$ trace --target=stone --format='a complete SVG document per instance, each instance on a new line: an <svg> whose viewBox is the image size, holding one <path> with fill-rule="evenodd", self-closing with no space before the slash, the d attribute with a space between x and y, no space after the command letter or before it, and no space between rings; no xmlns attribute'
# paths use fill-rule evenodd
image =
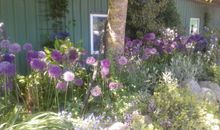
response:
<svg viewBox="0 0 220 130"><path fill-rule="evenodd" d="M193 94L198 95L201 93L202 89L201 89L199 84L198 83L198 82L193 79L190 79L183 81L181 84L182 87L187 87Z"/></svg>
<svg viewBox="0 0 220 130"><path fill-rule="evenodd" d="M214 92L218 102L220 102L220 86L217 84L210 81L203 81L199 82L199 83L202 89L203 88L208 88L212 90Z"/></svg>
<svg viewBox="0 0 220 130"><path fill-rule="evenodd" d="M120 122L117 122L113 124L109 127L104 129L105 130L127 130L128 129L128 125L125 124Z"/></svg>
<svg viewBox="0 0 220 130"><path fill-rule="evenodd" d="M204 88L200 88L202 89L201 93L201 97L207 101L214 103L217 103L217 98L214 92L209 88L208 88L202 87Z"/></svg>

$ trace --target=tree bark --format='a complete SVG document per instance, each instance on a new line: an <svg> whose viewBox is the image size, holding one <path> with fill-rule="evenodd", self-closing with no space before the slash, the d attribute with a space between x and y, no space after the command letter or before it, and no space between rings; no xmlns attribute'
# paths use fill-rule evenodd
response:
<svg viewBox="0 0 220 130"><path fill-rule="evenodd" d="M127 9L128 4L128 0L109 0L108 2L109 7L108 11L108 15L106 29L105 38L105 56L109 57L110 55L114 57L115 56L119 55L123 55L124 49L125 30L126 25Z"/></svg>

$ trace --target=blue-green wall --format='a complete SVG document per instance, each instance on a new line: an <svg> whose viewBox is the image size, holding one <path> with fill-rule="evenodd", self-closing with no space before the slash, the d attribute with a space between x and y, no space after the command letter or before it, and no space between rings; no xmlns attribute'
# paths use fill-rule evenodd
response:
<svg viewBox="0 0 220 130"><path fill-rule="evenodd" d="M48 9L49 9L47 0L0 0L0 22L4 22L6 31L8 35L9 40L13 42L17 42L22 45L27 42L32 43L34 48L37 50L41 49L44 42L48 37L52 29L52 23L48 16ZM106 14L108 6L107 0L69 0L68 8L69 12L66 16L64 22L68 26L67 30L70 32L72 41L76 42L82 40L83 40L83 45L86 49L90 48L89 39L90 39L89 28L90 28L89 21L89 13L95 13ZM17 60L18 67L20 71L25 72L24 61L24 54L20 54ZM75 26L72 21L75 20Z"/></svg>
<svg viewBox="0 0 220 130"><path fill-rule="evenodd" d="M49 37L47 37L51 31L51 27L52 23L48 16L48 0L0 0L0 22L4 22L6 30L11 41L15 41L21 44L28 42L32 43L35 49L41 49L43 42ZM95 13L106 14L108 6L108 0L69 0L68 8L69 12L66 17L65 22L68 26L67 30L71 33L71 39L75 42L83 40L83 44L84 48L89 49L90 47L89 16L90 13ZM210 13L212 19L209 26L216 28L220 28L220 6L212 6L207 8L204 4L201 4L197 2L193 2L193 0L176 0L177 9L181 17L182 23L187 34L189 31L189 22L191 17L200 18L201 22L200 25L202 29L204 13L207 9ZM17 61L18 62L19 68L23 68L24 54L21 54ZM75 25L71 21L75 20Z"/></svg>

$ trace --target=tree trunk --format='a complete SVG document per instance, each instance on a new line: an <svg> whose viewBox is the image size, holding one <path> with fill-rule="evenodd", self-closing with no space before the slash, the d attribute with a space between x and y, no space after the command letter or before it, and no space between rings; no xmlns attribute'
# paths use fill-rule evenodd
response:
<svg viewBox="0 0 220 130"><path fill-rule="evenodd" d="M109 0L108 6L109 5L108 15L106 28L105 41L105 53L108 58L110 55L114 57L118 55L122 55L124 51L124 47L125 31L126 22L127 12L128 0Z"/></svg>

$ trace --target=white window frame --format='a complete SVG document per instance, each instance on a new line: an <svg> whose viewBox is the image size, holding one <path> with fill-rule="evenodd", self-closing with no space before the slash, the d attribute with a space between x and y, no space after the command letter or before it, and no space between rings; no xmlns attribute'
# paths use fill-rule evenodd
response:
<svg viewBox="0 0 220 130"><path fill-rule="evenodd" d="M191 21L195 20L196 22L197 20L198 25L197 32L199 35L200 31L200 18L190 18L190 23L189 21L190 26L189 30L189 34L193 34L191 32L192 28L191 25Z"/></svg>
<svg viewBox="0 0 220 130"><path fill-rule="evenodd" d="M94 39L93 34L93 18L96 17L103 17L107 18L107 14L90 14L90 50L91 54L99 54L99 51L95 50L94 49L94 45L93 40L94 42L93 37Z"/></svg>

